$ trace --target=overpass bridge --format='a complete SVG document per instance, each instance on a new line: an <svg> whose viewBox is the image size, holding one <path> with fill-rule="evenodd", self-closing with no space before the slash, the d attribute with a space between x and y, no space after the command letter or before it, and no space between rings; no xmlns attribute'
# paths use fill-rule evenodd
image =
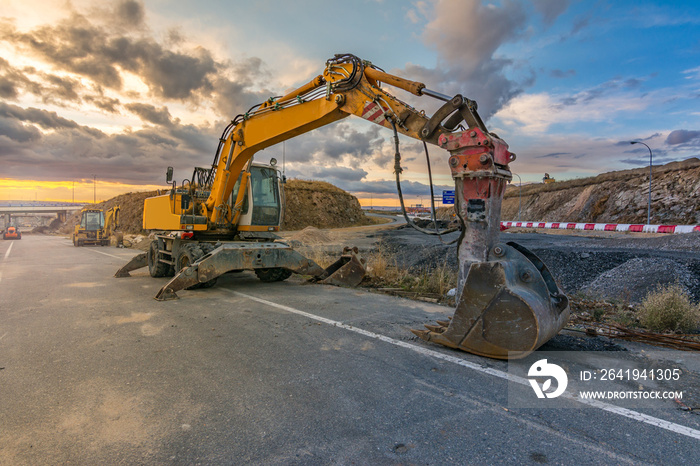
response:
<svg viewBox="0 0 700 466"><path fill-rule="evenodd" d="M0 201L0 218L4 220L3 229L12 223L12 217L21 217L41 215L54 214L63 222L65 221L68 213L77 211L82 209L87 204L81 203L58 202L36 201Z"/></svg>

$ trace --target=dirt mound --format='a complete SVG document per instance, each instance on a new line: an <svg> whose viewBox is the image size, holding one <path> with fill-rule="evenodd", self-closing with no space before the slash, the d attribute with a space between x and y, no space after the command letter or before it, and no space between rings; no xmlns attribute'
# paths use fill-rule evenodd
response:
<svg viewBox="0 0 700 466"><path fill-rule="evenodd" d="M327 243L332 241L332 238L326 233L312 226L309 226L290 237L289 240L295 241L299 241L305 245L312 245L321 243Z"/></svg>
<svg viewBox="0 0 700 466"><path fill-rule="evenodd" d="M320 228L338 228L371 224L373 222L363 213L358 198L326 182L291 179L285 184L285 192L286 204L284 220L282 226L282 230L299 230L309 226Z"/></svg>

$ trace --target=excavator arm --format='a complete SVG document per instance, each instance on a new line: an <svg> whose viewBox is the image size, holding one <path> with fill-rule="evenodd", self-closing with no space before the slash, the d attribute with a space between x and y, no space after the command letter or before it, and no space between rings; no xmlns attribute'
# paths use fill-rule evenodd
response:
<svg viewBox="0 0 700 466"><path fill-rule="evenodd" d="M476 112L476 103L460 96L451 98L426 89L424 84L411 81L386 73L351 55L340 55L328 61L324 72L306 84L282 97L271 99L233 120L222 136L214 162L215 174L210 195L205 204L210 223L216 224L227 211L226 203L237 180L255 153L265 148L334 122L351 115L357 116L407 136L433 144L438 144L439 136L453 131L463 120L484 134L488 134L484 125ZM380 83L388 84L405 90L419 96L427 95L446 101L445 105L430 118L381 88ZM500 156L505 154L507 146L502 142ZM235 224L235 218L228 217L228 222Z"/></svg>
<svg viewBox="0 0 700 466"><path fill-rule="evenodd" d="M229 199L239 176L243 182L254 154L265 148L352 115L363 118L393 131L397 153L395 166L396 178L401 173L398 133L439 147L449 152L448 163L455 184L456 212L462 224L458 246L459 274L455 314L450 321L426 326L428 330L414 330L415 334L425 340L495 358L511 358L524 357L555 335L565 325L569 315L568 301L541 260L529 250L517 244L499 242L501 203L507 182L511 179L509 164L516 159L504 141L488 131L478 114L476 102L459 95L450 97L428 89L422 84L391 75L352 55L337 55L327 62L324 72L303 86L281 97L273 98L235 118L223 133L214 159L209 197L192 208L192 212L206 217L208 229L237 224L240 198L231 203ZM381 87L381 83L399 88L418 96L428 96L445 102L431 117L395 97ZM199 278L184 279L191 270L184 270L177 289L212 278L202 265Z"/></svg>

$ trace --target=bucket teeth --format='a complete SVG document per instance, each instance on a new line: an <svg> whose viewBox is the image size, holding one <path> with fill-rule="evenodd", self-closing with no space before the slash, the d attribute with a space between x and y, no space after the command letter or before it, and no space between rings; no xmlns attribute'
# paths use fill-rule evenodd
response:
<svg viewBox="0 0 700 466"><path fill-rule="evenodd" d="M411 332L423 340L428 341L430 341L430 336L429 338L430 331L426 330L422 330L410 329Z"/></svg>
<svg viewBox="0 0 700 466"><path fill-rule="evenodd" d="M441 333L447 328L439 325L436 325L424 324L424 325L429 331L437 333Z"/></svg>
<svg viewBox="0 0 700 466"><path fill-rule="evenodd" d="M442 321L438 320L436 321L440 326L447 327L448 327L450 323L449 321Z"/></svg>

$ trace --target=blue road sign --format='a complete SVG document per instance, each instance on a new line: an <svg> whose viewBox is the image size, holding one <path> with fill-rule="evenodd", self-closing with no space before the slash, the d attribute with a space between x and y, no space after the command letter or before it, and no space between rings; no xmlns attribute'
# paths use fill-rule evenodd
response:
<svg viewBox="0 0 700 466"><path fill-rule="evenodd" d="M453 190L445 190L443 191L442 192L442 203L445 204L455 204L455 191Z"/></svg>

